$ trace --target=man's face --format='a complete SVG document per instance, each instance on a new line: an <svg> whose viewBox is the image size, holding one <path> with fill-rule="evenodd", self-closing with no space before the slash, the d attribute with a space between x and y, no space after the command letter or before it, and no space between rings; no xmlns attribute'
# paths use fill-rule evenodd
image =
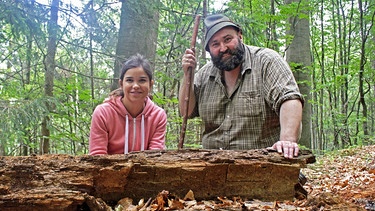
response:
<svg viewBox="0 0 375 211"><path fill-rule="evenodd" d="M219 69L225 71L230 71L239 66L243 61L244 48L241 41L243 36L232 27L227 27L222 29L213 35L208 44L212 61L215 66Z"/></svg>

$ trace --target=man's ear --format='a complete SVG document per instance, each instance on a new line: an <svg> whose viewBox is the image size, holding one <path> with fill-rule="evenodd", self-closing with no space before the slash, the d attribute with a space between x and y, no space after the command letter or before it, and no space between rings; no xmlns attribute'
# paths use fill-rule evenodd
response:
<svg viewBox="0 0 375 211"><path fill-rule="evenodd" d="M243 41L243 38L242 31L240 31L239 30L238 35L241 41Z"/></svg>

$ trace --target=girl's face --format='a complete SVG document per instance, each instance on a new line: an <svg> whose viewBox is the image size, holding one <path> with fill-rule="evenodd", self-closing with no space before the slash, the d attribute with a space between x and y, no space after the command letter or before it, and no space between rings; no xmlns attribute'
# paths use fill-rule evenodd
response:
<svg viewBox="0 0 375 211"><path fill-rule="evenodd" d="M124 100L132 102L141 102L143 103L145 98L148 96L152 86L154 82L150 80L148 76L142 67L135 67L137 68L132 68L127 70L122 81L121 80L119 81L122 89L124 93Z"/></svg>

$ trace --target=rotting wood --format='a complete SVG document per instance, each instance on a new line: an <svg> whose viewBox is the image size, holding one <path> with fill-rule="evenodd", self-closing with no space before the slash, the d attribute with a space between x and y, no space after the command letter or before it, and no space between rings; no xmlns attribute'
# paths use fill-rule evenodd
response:
<svg viewBox="0 0 375 211"><path fill-rule="evenodd" d="M301 168L305 168L307 164L315 162L315 157L310 151L302 150L297 158L291 159L286 159L276 152L264 149L258 150L235 151L231 150L186 150L149 151L132 153L125 155L92 156L88 155L77 156L65 155L51 155L8 157L0 157L0 210L75 210L87 205L95 199L101 199L108 204L115 204L121 199L127 197L137 200L155 197L162 189L181 197L184 196L189 190L193 190L196 200L215 198L219 196L231 197L236 196L246 199L256 199L268 201L293 199L295 192L294 187L298 180L298 176Z"/></svg>

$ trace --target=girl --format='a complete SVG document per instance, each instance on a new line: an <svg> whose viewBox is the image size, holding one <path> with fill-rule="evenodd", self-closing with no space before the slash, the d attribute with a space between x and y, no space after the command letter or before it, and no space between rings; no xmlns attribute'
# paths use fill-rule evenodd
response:
<svg viewBox="0 0 375 211"><path fill-rule="evenodd" d="M150 90L154 82L152 78L152 73L150 63L141 55L137 54L124 63L121 73L119 81L120 88L112 92L109 97L101 104L96 107L93 113L91 124L89 144L89 155L112 154L126 154L133 151L140 151L158 149L165 149L165 137L167 118L165 111L153 103L149 97Z"/></svg>

